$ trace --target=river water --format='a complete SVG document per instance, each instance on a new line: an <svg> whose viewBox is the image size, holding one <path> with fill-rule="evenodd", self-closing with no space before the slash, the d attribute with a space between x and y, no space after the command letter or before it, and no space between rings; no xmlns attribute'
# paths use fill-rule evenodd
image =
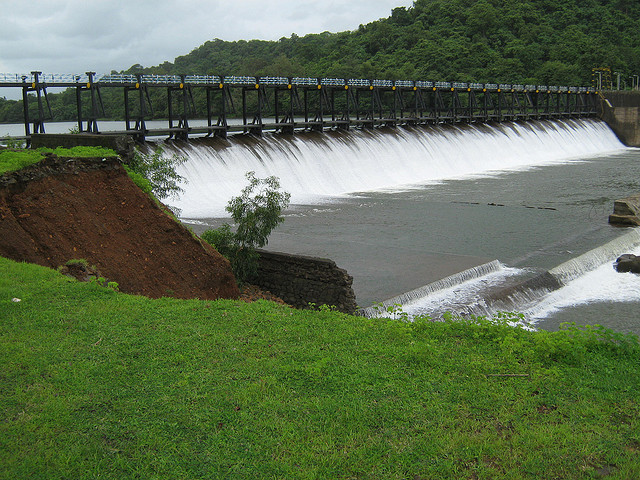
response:
<svg viewBox="0 0 640 480"><path fill-rule="evenodd" d="M199 140L170 146L189 160L180 171L188 180L183 196L168 202L181 209L183 221L197 233L229 221L224 208L231 196L238 195L245 183L244 173L252 169L259 177L278 175L285 190L292 192L292 204L285 214L285 221L273 232L267 249L330 258L353 275L357 301L363 308L449 277L452 281L422 297L403 300L403 309L413 314L439 315L444 311L464 311L480 303L482 291L553 268L616 239L624 238L631 229L611 227L607 222L614 200L640 192L640 149L625 148L603 122L588 120L472 127L440 127L320 134L303 134L292 137L266 135L259 140L238 136L227 141ZM614 272L610 251L597 267L578 267L576 278L560 289L513 308L523 311L536 328L556 329L563 322L604 325L619 331L640 333L637 310L640 305L640 277ZM640 253L640 242L622 240L617 253ZM459 273L487 264L494 266L488 271L479 271L471 281Z"/></svg>

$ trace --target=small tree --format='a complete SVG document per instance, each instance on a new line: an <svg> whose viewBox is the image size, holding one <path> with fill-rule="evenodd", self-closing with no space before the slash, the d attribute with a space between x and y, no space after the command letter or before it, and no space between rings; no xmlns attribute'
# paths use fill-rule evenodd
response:
<svg viewBox="0 0 640 480"><path fill-rule="evenodd" d="M280 184L277 177L271 176L261 180L255 176L255 172L251 171L245 175L249 181L249 185L243 189L240 196L232 198L226 208L238 226L235 236L241 247L260 248L268 244L268 236L275 227L285 219L280 213L289 205L290 193L280 191Z"/></svg>
<svg viewBox="0 0 640 480"><path fill-rule="evenodd" d="M261 180L255 176L255 172L251 171L246 173L246 177L249 181L249 185L243 189L241 195L230 200L226 208L231 215L237 227L234 234L227 223L217 229L203 232L202 238L214 246L222 254L229 259L237 279L242 282L247 281L257 273L257 256L256 249L263 247L268 243L268 237L274 228L285 220L281 212L289 206L290 193L280 191L280 184L277 177L271 176Z"/></svg>

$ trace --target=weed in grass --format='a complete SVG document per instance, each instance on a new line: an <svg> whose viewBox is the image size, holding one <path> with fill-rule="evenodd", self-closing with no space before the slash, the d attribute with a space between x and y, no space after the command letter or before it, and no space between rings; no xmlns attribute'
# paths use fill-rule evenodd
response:
<svg viewBox="0 0 640 480"><path fill-rule="evenodd" d="M0 138L0 144L4 145L6 148L11 149L20 149L24 148L24 141L20 139L12 137L9 135L4 136L6 137Z"/></svg>
<svg viewBox="0 0 640 480"><path fill-rule="evenodd" d="M379 316L382 316L406 322L409 321L409 314L403 310L402 305L398 303L386 306L381 302L374 304L373 308Z"/></svg>

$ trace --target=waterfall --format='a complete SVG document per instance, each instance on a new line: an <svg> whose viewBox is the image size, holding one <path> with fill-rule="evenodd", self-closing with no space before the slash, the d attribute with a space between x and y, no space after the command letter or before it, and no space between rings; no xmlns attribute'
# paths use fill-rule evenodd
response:
<svg viewBox="0 0 640 480"><path fill-rule="evenodd" d="M632 273L618 273L613 267L614 260L622 254L628 253L640 255L640 229L635 228L620 237L586 253L568 261L549 271L562 282L563 286L540 300L524 309L524 313L532 320L543 318L562 308L595 302L640 302L640 282L637 275Z"/></svg>
<svg viewBox="0 0 640 480"><path fill-rule="evenodd" d="M253 170L258 177L278 176L284 190L292 194L292 205L316 204L326 202L341 196L373 191L402 191L440 183L448 180L494 176L506 171L529 170L538 166L579 161L601 155L605 157L626 150L605 123L595 119L581 119L497 124L447 125L322 132L303 132L293 135L265 134L261 137L238 134L227 139L205 138L168 142L165 148L169 154L177 153L188 158L178 172L186 178L185 193L172 204L181 209L183 219L195 224L199 221L226 216L225 207L230 198L239 194L246 184L245 173ZM548 271L512 268L495 261L413 290L383 303L383 308L400 304L409 315L424 314L435 316L445 310L462 314L489 315L499 310L526 311L536 318L577 294L570 286L592 272L600 272L599 265L606 267L603 271L610 276L612 269L608 263L640 242L640 233L632 232ZM366 309L365 314L374 315L373 309ZM625 277L615 277L615 283Z"/></svg>
<svg viewBox="0 0 640 480"><path fill-rule="evenodd" d="M491 125L449 125L367 130L353 129L346 132L304 133L293 135L267 134L259 138L243 135L232 136L227 140L208 138L169 143L166 148L170 154L179 153L188 159L178 171L186 180L184 194L171 203L182 211L183 218L195 219L227 216L224 208L231 197L238 195L246 184L245 173L254 170L258 177L277 176L284 190L291 193L292 204L318 203L331 197L372 190L405 189L449 179L490 174L497 171L524 169L537 165L560 162L622 149L622 145L604 122L590 119L556 121L537 121Z"/></svg>
<svg viewBox="0 0 640 480"><path fill-rule="evenodd" d="M522 312L531 320L535 321L549 316L561 309L593 303L628 302L640 303L640 280L637 274L629 273L618 273L613 267L612 262L606 262L596 268L572 279L562 288L552 292ZM631 253L640 256L640 245L636 245L634 249L626 249L619 253Z"/></svg>
<svg viewBox="0 0 640 480"><path fill-rule="evenodd" d="M623 253L640 253L640 229L633 229L617 238L559 265L547 272L535 273L505 267L496 261L479 267L478 274L463 272L462 276L453 276L431 285L418 289L385 302L384 307L400 303L409 315L428 315L435 316L447 311L463 315L491 315L499 311L522 311L531 319L541 318L563 306L598 300L617 298L629 301L640 300L640 286L635 274L619 274L613 269L612 262ZM364 313L370 315L375 314L375 309L369 308Z"/></svg>

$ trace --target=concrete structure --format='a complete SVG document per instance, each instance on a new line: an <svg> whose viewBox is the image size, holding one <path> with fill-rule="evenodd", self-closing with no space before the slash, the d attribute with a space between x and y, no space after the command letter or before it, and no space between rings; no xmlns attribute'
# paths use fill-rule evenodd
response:
<svg viewBox="0 0 640 480"><path fill-rule="evenodd" d="M601 117L611 128L622 142L629 147L640 147L640 92L636 91L608 91L602 93L600 105L600 113Z"/></svg>
<svg viewBox="0 0 640 480"><path fill-rule="evenodd" d="M133 156L135 143L132 137L128 135L109 135L82 133L76 134L66 133L68 134L34 134L31 135L31 147L36 148L45 147L54 149L58 147L71 148L77 146L92 146L109 148L113 150L126 162Z"/></svg>
<svg viewBox="0 0 640 480"><path fill-rule="evenodd" d="M614 203L614 212L609 217L609 223L621 226L640 226L640 194L636 194L625 198L616 200Z"/></svg>
<svg viewBox="0 0 640 480"><path fill-rule="evenodd" d="M0 87L12 87L22 89L24 106L28 104L31 95L33 107L24 109L25 138L29 146L33 134L45 133L45 108L48 104L46 92L49 87L76 89L78 132L99 134L98 118L104 115L100 89L121 89L124 93L124 130L109 133L130 135L140 142L149 136L164 136L184 140L193 135L219 136L225 138L233 131L260 135L264 131L274 131L289 134L307 130L322 131L330 129L369 128L385 126L455 123L484 123L589 117L597 115L598 94L595 90L587 87L410 80L252 76L108 74L97 78L92 71L84 75L54 75L33 71L30 75L0 74ZM167 109L168 127L151 130L145 122L155 116L153 102L161 99L160 91L166 91L166 100L162 102ZM205 127L193 127L188 122L197 116L208 119ZM196 91L206 98L206 105L200 105L200 113L196 113ZM241 112L241 124L228 122L238 119Z"/></svg>

